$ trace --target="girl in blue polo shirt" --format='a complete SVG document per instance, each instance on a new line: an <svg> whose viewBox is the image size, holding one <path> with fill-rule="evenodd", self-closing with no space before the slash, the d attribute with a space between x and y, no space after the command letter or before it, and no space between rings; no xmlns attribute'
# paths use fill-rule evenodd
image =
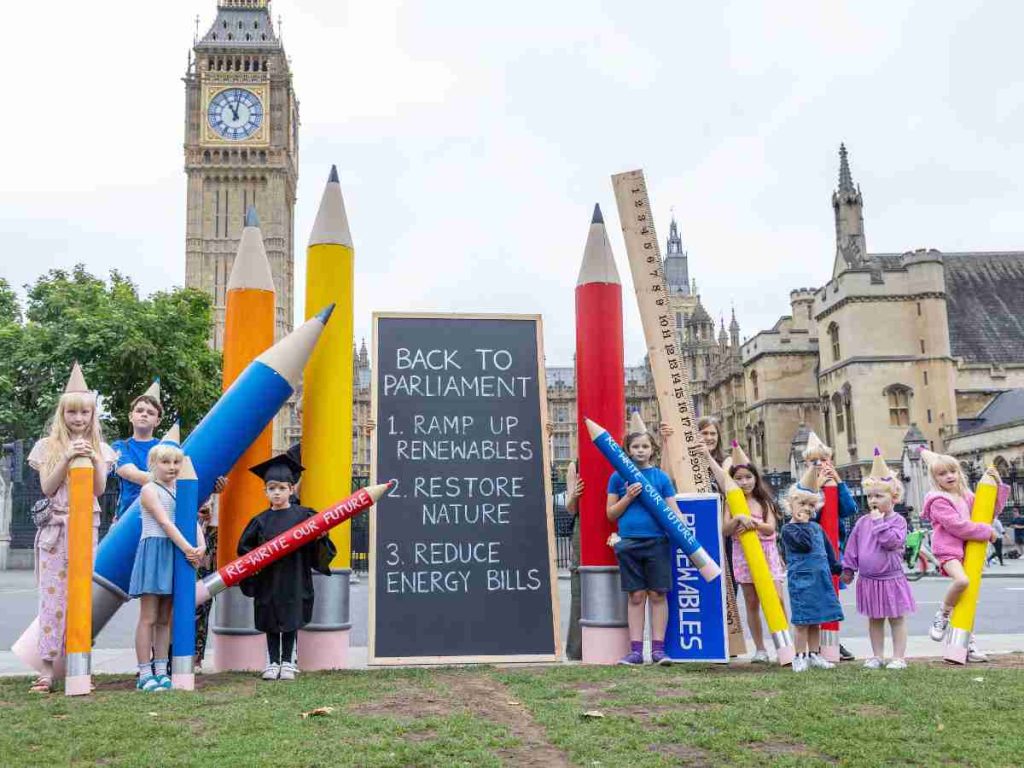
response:
<svg viewBox="0 0 1024 768"><path fill-rule="evenodd" d="M643 486L639 483L629 484L617 473L612 473L608 484L607 515L610 522L618 521L619 540L614 547L619 563L621 587L628 595L628 625L631 651L618 662L625 665L643 665L643 639L646 602L651 601L652 664L671 664L664 651L664 637L668 616L666 594L671 588L670 546L667 537L655 519L637 499ZM648 432L631 431L624 440L623 447L651 485L661 494L672 509L678 513L673 484L667 474L653 465L656 452L654 440Z"/></svg>

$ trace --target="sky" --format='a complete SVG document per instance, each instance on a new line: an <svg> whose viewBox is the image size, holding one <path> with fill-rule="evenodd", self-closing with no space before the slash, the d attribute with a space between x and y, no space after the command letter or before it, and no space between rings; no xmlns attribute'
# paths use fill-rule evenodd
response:
<svg viewBox="0 0 1024 768"><path fill-rule="evenodd" d="M291 62L301 117L299 184L296 211L296 308L302 309L306 243L330 164L337 163L356 249L355 337L370 337L372 311L514 312L543 315L547 365L571 365L575 338L573 292L594 202L602 204L623 284L627 362L638 363L645 350L610 181L613 173L644 168L662 247L674 211L704 305L716 319L734 307L744 338L769 327L787 311L790 289L821 285L829 278L835 246L831 194L837 183L839 142L847 143L854 180L862 187L868 251L893 253L927 246L946 251L1023 250L1024 86L1016 59L1024 5L976 1L638 3L523 0L515 5L463 1L272 0ZM216 0L6 3L4 119L0 124L4 161L0 181L0 275L19 287L47 271L83 262L95 274L121 269L146 293L184 284L185 179L182 153L185 72L198 14L203 35L215 16Z"/></svg>

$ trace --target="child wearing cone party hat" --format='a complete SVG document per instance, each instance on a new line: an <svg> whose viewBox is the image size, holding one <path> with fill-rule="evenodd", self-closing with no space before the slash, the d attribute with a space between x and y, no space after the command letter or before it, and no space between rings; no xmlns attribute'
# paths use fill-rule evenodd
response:
<svg viewBox="0 0 1024 768"><path fill-rule="evenodd" d="M963 564L966 541L993 541L996 535L992 526L984 523L971 522L971 513L974 497L960 464L954 457L921 449L920 454L928 469L928 475L932 490L925 497L921 518L932 523L932 552L939 561L941 569L952 581L932 622L929 633L933 640L942 641L948 628L950 615L970 583ZM985 471L999 486L994 515L1000 514L1009 494L1009 487L1002 483L994 468ZM967 662L987 662L987 657L979 651L972 636L969 644Z"/></svg>
<svg viewBox="0 0 1024 768"><path fill-rule="evenodd" d="M857 612L868 618L872 656L863 665L869 669L904 669L907 640L906 616L916 611L916 604L904 572L902 558L908 530L906 520L893 509L903 498L903 483L886 464L880 450L876 447L870 475L861 482L871 513L860 518L847 539L843 560L843 581L849 585L857 574L856 598ZM893 657L889 664L884 663L884 630L887 619L892 633Z"/></svg>
<svg viewBox="0 0 1024 768"><path fill-rule="evenodd" d="M739 535L747 530L754 530L757 534L778 594L782 596L785 573L778 546L779 510L757 467L748 457L736 441L732 441L731 455L727 457L723 468L742 490L750 511L750 517L733 517L726 508L723 535L731 538L734 579L740 585L745 603L748 627L755 646L755 652L752 658L752 663L769 663L769 657L766 649L761 621L761 604L756 591L752 574L740 543Z"/></svg>
<svg viewBox="0 0 1024 768"><path fill-rule="evenodd" d="M97 541L100 508L98 498L104 492L107 477L116 457L114 451L103 440L98 414L96 394L88 389L81 367L75 362L65 389L59 400L46 436L35 443L27 459L29 466L38 472L42 492L49 504L35 516L38 527L35 540L36 579L39 590L39 654L44 669L31 688L33 692L46 693L52 691L54 662L64 655L67 605L68 550L67 529L69 506L68 472L71 462L80 456L92 460L94 485L93 547Z"/></svg>

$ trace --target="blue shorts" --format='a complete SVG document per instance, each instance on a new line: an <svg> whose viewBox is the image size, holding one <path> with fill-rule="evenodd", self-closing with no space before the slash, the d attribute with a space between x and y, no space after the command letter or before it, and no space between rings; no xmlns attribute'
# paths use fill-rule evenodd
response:
<svg viewBox="0 0 1024 768"><path fill-rule="evenodd" d="M627 592L648 591L667 593L671 587L671 553L668 540L662 536L657 538L625 538L616 543L614 549L620 565L620 581L622 590Z"/></svg>

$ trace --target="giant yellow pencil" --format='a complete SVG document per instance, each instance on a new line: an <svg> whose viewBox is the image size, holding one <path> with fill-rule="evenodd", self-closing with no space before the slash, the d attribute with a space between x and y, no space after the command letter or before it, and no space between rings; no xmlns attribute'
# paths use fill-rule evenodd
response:
<svg viewBox="0 0 1024 768"><path fill-rule="evenodd" d="M94 501L94 467L90 458L78 456L70 462L68 472L69 508L67 520L67 545L68 555L67 578L67 602L65 652L67 657L65 694L69 696L89 694L91 686L93 531ZM76 361L65 392L89 392L80 368Z"/></svg>
<svg viewBox="0 0 1024 768"><path fill-rule="evenodd" d="M795 648L787 619L756 530L749 529L733 536L738 536L771 637L780 665L790 664L795 656ZM709 464L726 498L726 502L732 517L744 516L750 519L751 515L743 492L728 473L709 457Z"/></svg>
<svg viewBox="0 0 1024 768"><path fill-rule="evenodd" d="M320 510L351 493L353 381L354 251L337 170L333 165L321 200L308 245L306 275L306 317L312 316L324 302L336 304L332 320L305 369L303 389L303 423L301 457L305 469L301 486L301 503ZM344 522L329 532L337 551L330 576L314 575L316 598L312 622L298 634L299 663L304 670L335 669L347 667L349 639L349 583L351 559L351 522Z"/></svg>
<svg viewBox="0 0 1024 768"><path fill-rule="evenodd" d="M952 612L944 641L944 659L954 663L965 664L974 627L981 580L987 552L988 541L970 540L965 543L964 567L969 583ZM987 473L978 483L972 509L971 522L989 525L993 523L997 503L999 483Z"/></svg>
<svg viewBox="0 0 1024 768"><path fill-rule="evenodd" d="M245 368L258 356L274 344L275 314L275 293L273 279L255 209L250 206L227 286L223 366L223 390L227 391ZM228 483L218 502L218 567L223 567L235 558L239 537L251 518L267 507L262 481L247 468L271 458L273 425L268 425L241 456L228 476ZM218 671L263 669L265 659L265 644L262 634L255 631L250 600L236 588L226 592L217 602L214 622L215 666Z"/></svg>

